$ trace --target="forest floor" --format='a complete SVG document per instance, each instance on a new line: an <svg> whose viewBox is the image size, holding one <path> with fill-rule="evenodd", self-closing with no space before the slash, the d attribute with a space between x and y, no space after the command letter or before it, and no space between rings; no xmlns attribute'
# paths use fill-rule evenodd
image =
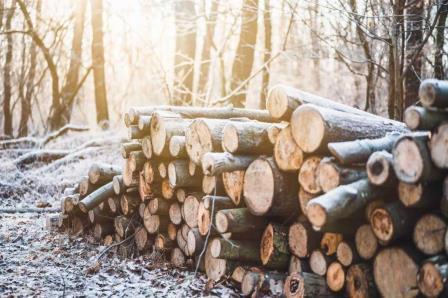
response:
<svg viewBox="0 0 448 298"><path fill-rule="evenodd" d="M232 288L224 284L215 285L214 289L209 289L205 275L187 270L173 269L157 255L128 258L122 258L118 256L115 249L111 249L98 260L105 247L94 241L92 237L69 235L63 232L48 230L45 226L45 218L59 207L59 199L65 186L71 185L87 172L90 165L94 162L110 162L120 160L119 152L119 143L121 139L111 132L71 133L52 142L46 147L60 149L75 148L93 139L112 139L116 141L90 148L63 161L50 164L41 163L19 168L13 163L18 156L18 150L0 150L0 296L42 296L46 297L63 296L125 296L182 297L214 296L225 297L239 297Z"/></svg>

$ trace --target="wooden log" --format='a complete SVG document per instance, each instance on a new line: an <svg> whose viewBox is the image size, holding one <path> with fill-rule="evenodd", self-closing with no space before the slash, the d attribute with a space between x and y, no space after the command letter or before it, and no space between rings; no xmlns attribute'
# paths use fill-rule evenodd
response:
<svg viewBox="0 0 448 298"><path fill-rule="evenodd" d="M394 171L393 164L393 158L392 154L386 151L379 151L372 154L369 158L366 165L366 169L368 178L370 183L379 186L384 185L388 186L396 184L397 178Z"/></svg>
<svg viewBox="0 0 448 298"><path fill-rule="evenodd" d="M70 226L69 228L70 234L75 235L80 235L84 233L90 227L90 223L87 217L85 216L75 216L70 219Z"/></svg>
<svg viewBox="0 0 448 298"><path fill-rule="evenodd" d="M129 166L130 171L138 171L142 170L143 166L143 165L146 161L146 158L142 151L134 151L130 152L128 160Z"/></svg>
<svg viewBox="0 0 448 298"><path fill-rule="evenodd" d="M161 190L154 190L151 186L151 184L147 183L145 177L144 172L142 171L139 176L138 192L140 197L141 201L144 201L152 199L156 193L160 194ZM155 186L157 185L152 184Z"/></svg>
<svg viewBox="0 0 448 298"><path fill-rule="evenodd" d="M260 157L252 163L245 172L243 190L245 203L250 212L255 215L276 216L287 218L292 218L298 214L298 206L296 197L298 186L294 175L281 172L274 162L273 158Z"/></svg>
<svg viewBox="0 0 448 298"><path fill-rule="evenodd" d="M448 85L447 81L438 80L434 79L425 79L420 85L419 91L419 95L420 101L424 107L431 107L444 108L448 107Z"/></svg>
<svg viewBox="0 0 448 298"><path fill-rule="evenodd" d="M408 236L412 233L414 225L417 221L419 214L417 210L404 207L400 201L394 201L382 207L375 209L371 215L370 222L373 232L382 244L387 244L394 240Z"/></svg>
<svg viewBox="0 0 448 298"><path fill-rule="evenodd" d="M306 153L321 152L328 152L327 144L332 142L351 141L362 138L376 138L383 137L391 132L408 132L408 128L402 123L385 119L386 118L365 117L311 105L304 105L295 110L291 118L292 136L301 149Z"/></svg>
<svg viewBox="0 0 448 298"><path fill-rule="evenodd" d="M310 256L311 252L319 247L322 233L318 232L314 230L309 222L305 221L306 222L298 222L294 223L289 227L288 238L288 242L289 248L292 254L300 258L304 258Z"/></svg>
<svg viewBox="0 0 448 298"><path fill-rule="evenodd" d="M296 273L306 272L310 272L310 270L308 260L299 258L293 255L291 255L288 272L289 274Z"/></svg>
<svg viewBox="0 0 448 298"><path fill-rule="evenodd" d="M186 149L185 136L180 135L176 135L171 137L169 142L168 149L171 156L172 157L176 159L183 159L188 158L188 155Z"/></svg>
<svg viewBox="0 0 448 298"><path fill-rule="evenodd" d="M212 176L204 175L202 181L202 190L204 194L211 195L224 195L225 191L224 192L224 187L221 176Z"/></svg>
<svg viewBox="0 0 448 298"><path fill-rule="evenodd" d="M177 201L180 203L183 203L187 195L186 192L187 191L183 188L178 188L177 190L176 188L176 193L175 193Z"/></svg>
<svg viewBox="0 0 448 298"><path fill-rule="evenodd" d="M444 151L446 151L446 144L448 140L448 123L442 123L436 130L430 139L430 143L429 147L430 147L431 158L433 162L438 168L447 169L448 167L448 154Z"/></svg>
<svg viewBox="0 0 448 298"><path fill-rule="evenodd" d="M309 201L310 201L319 195L313 194L311 194L307 192L301 187L300 186L298 193L298 199L301 213L307 217L307 212L306 207Z"/></svg>
<svg viewBox="0 0 448 298"><path fill-rule="evenodd" d="M150 134L151 122L152 117L150 116L145 116L141 115L143 116L139 116L137 125L140 131L145 134L148 135Z"/></svg>
<svg viewBox="0 0 448 298"><path fill-rule="evenodd" d="M162 180L161 188L162 192L163 199L164 198L168 200L174 199L173 198L175 194L175 188L171 186L171 185L168 178L166 178Z"/></svg>
<svg viewBox="0 0 448 298"><path fill-rule="evenodd" d="M164 115L164 113L154 112L151 119L151 140L153 148L153 153L157 156L165 156L169 155L169 142L171 137L176 136L185 136L185 131L190 124L191 120L181 118L177 115L173 117L170 115Z"/></svg>
<svg viewBox="0 0 448 298"><path fill-rule="evenodd" d="M368 260L372 259L375 255L378 249L378 241L373 231L373 230L369 224L364 224L357 229L355 236L355 240L356 250L362 259Z"/></svg>
<svg viewBox="0 0 448 298"><path fill-rule="evenodd" d="M149 236L147 231L146 230L143 226L140 226L135 229L135 234L134 239L135 245L138 251L142 252L146 251L149 251L152 245L153 239Z"/></svg>
<svg viewBox="0 0 448 298"><path fill-rule="evenodd" d="M138 171L133 171L131 170L130 165L129 159L125 161L123 169L122 176L123 183L126 188L133 187L137 186L139 182L140 174L140 172Z"/></svg>
<svg viewBox="0 0 448 298"><path fill-rule="evenodd" d="M203 250L205 245L205 240L199 232L198 228L193 228L188 231L187 240L187 246L189 253L191 256L200 254Z"/></svg>
<svg viewBox="0 0 448 298"><path fill-rule="evenodd" d="M273 125L272 125L267 128L267 132L268 138L272 145L275 145L277 138L282 129L288 125L284 122L283 122Z"/></svg>
<svg viewBox="0 0 448 298"><path fill-rule="evenodd" d="M155 239L154 244L156 250L159 251L167 251L171 250L177 246L176 241L172 239L163 233L158 233Z"/></svg>
<svg viewBox="0 0 448 298"><path fill-rule="evenodd" d="M211 227L212 211L214 215L220 210L229 208L233 208L234 206L233 202L227 197L213 196L204 196L202 200L199 204L197 217L198 227L200 234L204 236L207 235Z"/></svg>
<svg viewBox="0 0 448 298"><path fill-rule="evenodd" d="M410 129L415 130L432 130L445 121L448 120L448 113L447 111L414 106L410 106L405 110L403 118L405 123Z"/></svg>
<svg viewBox="0 0 448 298"><path fill-rule="evenodd" d="M149 160L144 163L142 172L146 183L151 184L156 182L159 183L162 181L162 177L160 175L158 170L157 169L157 164L153 161Z"/></svg>
<svg viewBox="0 0 448 298"><path fill-rule="evenodd" d="M298 181L301 187L307 192L311 194L318 194L322 192L319 182L318 177L318 173L319 165L321 161L321 157L317 156L311 156L306 159L300 169L298 177Z"/></svg>
<svg viewBox="0 0 448 298"><path fill-rule="evenodd" d="M155 198L149 201L148 205L149 211L152 214L164 215L168 215L170 208L171 204L166 200L159 198Z"/></svg>
<svg viewBox="0 0 448 298"><path fill-rule="evenodd" d="M436 214L429 213L420 217L416 223L414 229L413 236L413 240L417 248L422 252L427 255L435 255L440 253L444 250L445 244L445 236L447 228L446 220L440 216Z"/></svg>
<svg viewBox="0 0 448 298"><path fill-rule="evenodd" d="M127 187L124 185L123 176L121 175L116 175L118 176L114 176L112 180L114 192L116 195L120 195L124 193Z"/></svg>
<svg viewBox="0 0 448 298"><path fill-rule="evenodd" d="M222 153L208 152L202 158L201 164L204 175L214 176L219 175L226 172L231 172L241 170L246 170L250 163L256 159L256 156L248 155L232 155L231 153L225 152Z"/></svg>
<svg viewBox="0 0 448 298"><path fill-rule="evenodd" d="M113 225L109 223L105 224L106 223L97 223L94 225L94 229L93 233L95 240L100 241L106 236L108 235L112 235L115 232L114 229Z"/></svg>
<svg viewBox="0 0 448 298"><path fill-rule="evenodd" d="M169 216L170 220L173 224L177 225L181 224L182 220L181 210L181 206L176 202L175 202L171 204L169 210Z"/></svg>
<svg viewBox="0 0 448 298"><path fill-rule="evenodd" d="M256 297L267 297L265 296L279 297L283 295L284 289L284 281L286 277L285 274L272 271L270 272L264 272L262 279L258 283L255 288L255 290L252 295Z"/></svg>
<svg viewBox="0 0 448 298"><path fill-rule="evenodd" d="M186 141L186 149L191 161L197 165L200 165L203 155L208 152L222 152L223 128L228 124L232 122L228 120L216 119L195 119L187 129L185 133Z"/></svg>
<svg viewBox="0 0 448 298"><path fill-rule="evenodd" d="M89 179L88 176L84 176L86 177L82 177L79 183L79 193L81 198L83 198L98 188L98 187L92 184Z"/></svg>
<svg viewBox="0 0 448 298"><path fill-rule="evenodd" d="M319 185L323 192L328 192L333 189L341 185L345 185L359 180L367 177L365 170L359 166L343 167L336 163L334 158L323 158L320 162L317 169L317 184Z"/></svg>
<svg viewBox="0 0 448 298"><path fill-rule="evenodd" d="M346 279L346 271L342 265L342 264L337 261L333 261L329 266L327 270L326 278L327 284L330 289L335 292L337 292L341 291L344 287Z"/></svg>
<svg viewBox="0 0 448 298"><path fill-rule="evenodd" d="M198 227L198 213L199 203L201 200L203 196L203 194L199 193L194 193L189 195L188 195L184 202L182 206L184 217L185 222L190 228L194 228Z"/></svg>
<svg viewBox="0 0 448 298"><path fill-rule="evenodd" d="M289 267L289 260L290 254L288 248L288 231L287 227L272 223L270 223L266 228L261 239L260 250L260 258L263 265L267 268L278 270L283 270Z"/></svg>
<svg viewBox="0 0 448 298"><path fill-rule="evenodd" d="M442 193L440 205L440 210L442 214L446 217L448 217L448 176L443 180L442 187Z"/></svg>
<svg viewBox="0 0 448 298"><path fill-rule="evenodd" d="M441 170L436 168L432 161L427 144L429 137L429 133L424 132L414 133L400 137L396 142L393 148L394 164L395 173L398 179L407 183L415 183L423 181L429 181L440 180L443 178L443 174Z"/></svg>
<svg viewBox="0 0 448 298"><path fill-rule="evenodd" d="M361 257L359 255L357 251L355 242L354 241L350 241L344 240L339 243L337 248L336 255L337 259L343 266L348 267L361 261Z"/></svg>
<svg viewBox="0 0 448 298"><path fill-rule="evenodd" d="M176 225L172 223L168 223L167 228L167 235L169 239L175 241L177 237L177 230L178 230Z"/></svg>
<svg viewBox="0 0 448 298"><path fill-rule="evenodd" d="M331 99L326 98L310 93L285 85L276 85L270 89L268 96L266 107L272 117L276 119L286 120L288 121L295 110L302 105L311 104L322 107L363 117L381 119L386 119L381 117L347 105L338 102Z"/></svg>
<svg viewBox="0 0 448 298"><path fill-rule="evenodd" d="M176 239L177 245L182 251L185 251L187 246L187 239L183 237L182 228L183 227L185 226L183 224L177 231Z"/></svg>
<svg viewBox="0 0 448 298"><path fill-rule="evenodd" d="M193 176L190 175L188 169L189 162L185 160L173 160L168 165L168 176L171 187L200 187L202 182L202 175L198 172Z"/></svg>
<svg viewBox="0 0 448 298"><path fill-rule="evenodd" d="M129 113L124 113L123 116L123 120L125 124L126 127L130 127L132 124L136 124L134 123L132 123L130 119Z"/></svg>
<svg viewBox="0 0 448 298"><path fill-rule="evenodd" d="M285 294L287 298L301 298L324 297L339 297L328 288L325 278L316 274L303 272L304 273L295 273L291 274L286 278L285 283Z"/></svg>
<svg viewBox="0 0 448 298"><path fill-rule="evenodd" d="M215 224L216 230L220 233L253 233L261 236L263 232L268 224L268 220L262 217L258 217L251 214L247 208L237 208L235 209L224 209L220 210L216 213L215 220Z"/></svg>
<svg viewBox="0 0 448 298"><path fill-rule="evenodd" d="M146 211L150 208L146 208L145 211L143 221L145 227L149 234L155 234L159 232L165 232L168 224L170 219L166 216L149 214L151 213Z"/></svg>
<svg viewBox="0 0 448 298"><path fill-rule="evenodd" d="M232 261L228 261L224 259L218 259L213 257L211 253L211 243L214 241L211 239L207 247L205 255L205 269L207 276L210 280L217 281L221 279L226 273L232 272L237 265L237 263Z"/></svg>
<svg viewBox="0 0 448 298"><path fill-rule="evenodd" d="M281 131L278 135L276 141L274 148L273 155L278 166L281 170L286 171L296 171L300 169L304 161L304 156L303 152L293 139L291 131L291 127L289 125L284 128Z"/></svg>
<svg viewBox="0 0 448 298"><path fill-rule="evenodd" d="M138 128L138 125L130 125L132 126L128 127L128 139L133 140L137 140L141 139L147 135L148 134L146 134Z"/></svg>
<svg viewBox="0 0 448 298"><path fill-rule="evenodd" d="M110 182L99 188L81 200L78 204L80 210L84 212L84 213L88 213L88 211L96 207L102 202L106 200L110 197L114 195L113 184L114 183Z"/></svg>
<svg viewBox="0 0 448 298"><path fill-rule="evenodd" d="M373 298L380 297L375 284L373 274L373 270L371 264L361 263L353 265L347 270L346 279L346 292L349 297L359 298L366 297Z"/></svg>
<svg viewBox="0 0 448 298"><path fill-rule="evenodd" d="M179 268L184 267L186 262L186 258L184 254L180 248L175 247L175 248L172 249L170 257L170 261L173 266Z"/></svg>
<svg viewBox="0 0 448 298"><path fill-rule="evenodd" d="M384 151L391 152L394 144L397 139L402 135L397 132L392 132L381 138L373 139L365 139L350 141L329 143L328 148L332 155L343 165L349 165L356 164L365 163L371 155L375 152L380 151Z"/></svg>
<svg viewBox="0 0 448 298"><path fill-rule="evenodd" d="M97 207L88 212L88 216L90 223L95 224L93 223L106 224L111 224L112 221L113 223L113 214L105 212L103 212Z"/></svg>
<svg viewBox="0 0 448 298"><path fill-rule="evenodd" d="M71 214L69 215L75 214L79 214L79 210L80 211L78 206L80 199L80 195L78 194L73 194L75 195L65 196L61 201L61 209L63 214Z"/></svg>
<svg viewBox="0 0 448 298"><path fill-rule="evenodd" d="M354 235L357 229L357 227L364 223L365 219L362 213L357 213L349 217L336 220L338 221L328 223L323 226L313 226L313 230L314 229L323 233L338 233L348 235Z"/></svg>
<svg viewBox="0 0 448 298"><path fill-rule="evenodd" d="M238 171L226 172L222 174L222 179L225 191L228 197L233 201L236 206L240 205L242 201L241 200L243 196L243 191L245 171L243 170L236 170Z"/></svg>
<svg viewBox="0 0 448 298"><path fill-rule="evenodd" d="M160 177L165 178L169 177L168 176L167 165L164 161L159 161L158 166L157 164L157 168L159 172Z"/></svg>
<svg viewBox="0 0 448 298"><path fill-rule="evenodd" d="M376 257L374 263L374 279L378 289L382 297L416 297L419 291L417 285L417 273L419 268L418 265L423 257L410 247L389 247L382 250Z"/></svg>
<svg viewBox="0 0 448 298"><path fill-rule="evenodd" d="M258 284L263 278L263 272L257 268L252 268L252 270L248 270L244 275L241 284L241 291L244 296L250 296L255 291L256 287Z"/></svg>
<svg viewBox="0 0 448 298"><path fill-rule="evenodd" d="M109 208L113 214L116 214L121 213L120 198L116 196L112 196L107 199L107 203L109 206Z"/></svg>
<svg viewBox="0 0 448 298"><path fill-rule="evenodd" d="M336 258L336 256L334 255L329 256L321 250L320 249L316 249L311 252L309 261L311 270L314 273L321 276L325 276L326 273L329 266Z"/></svg>
<svg viewBox="0 0 448 298"><path fill-rule="evenodd" d="M139 210L138 209L138 208L141 202L140 196L138 194L134 193L126 193L121 196L120 201L120 205L123 215L129 217Z"/></svg>
<svg viewBox="0 0 448 298"><path fill-rule="evenodd" d="M135 226L131 219L128 218L124 216L121 215L114 218L114 225L116 233L122 238L125 238L134 233L135 227Z"/></svg>
<svg viewBox="0 0 448 298"><path fill-rule="evenodd" d="M320 247L322 251L323 252L327 255L331 255L336 254L338 245L343 241L343 235L339 233L324 233L320 242Z"/></svg>
<svg viewBox="0 0 448 298"><path fill-rule="evenodd" d="M90 168L88 173L89 179L89 181L93 184L100 184L102 185L111 181L112 181L113 177L117 175L121 174L122 171L121 168L110 164L98 163L94 163Z"/></svg>
<svg viewBox="0 0 448 298"><path fill-rule="evenodd" d="M127 159L129 156L130 152L135 151L140 151L142 150L142 146L140 142L132 141L134 142L130 142L121 144L121 154L124 159Z"/></svg>
<svg viewBox="0 0 448 298"><path fill-rule="evenodd" d="M315 198L310 201L307 206L307 216L313 226L320 227L336 221L340 219L349 217L365 206L371 201L382 195L387 194L388 189L383 187L377 187L369 183L368 179L363 179L347 185L343 185L336 188L323 195Z"/></svg>
<svg viewBox="0 0 448 298"><path fill-rule="evenodd" d="M259 243L250 241L246 241L228 240L220 238L214 238L211 243L211 254L214 258L238 261L247 262L255 264L261 264L260 257L259 258L260 245Z"/></svg>
<svg viewBox="0 0 448 298"><path fill-rule="evenodd" d="M241 288L241 284L245 275L247 271L245 267L241 266L237 266L233 271L230 277L231 280L237 284L237 287L238 285L240 290Z"/></svg>
<svg viewBox="0 0 448 298"><path fill-rule="evenodd" d="M138 120L139 115L152 115L156 111L164 111L177 114L181 117L190 119L201 118L214 118L218 119L241 118L246 118L260 121L271 122L275 120L270 116L268 111L263 110L253 109L226 107L211 107L203 108L184 106L163 106L160 105L156 106L132 107L128 111L130 119L133 123Z"/></svg>
<svg viewBox="0 0 448 298"><path fill-rule="evenodd" d="M420 267L417 277L417 283L420 290L422 294L426 297L446 297L448 294L448 288L446 284L446 281L448 277L448 261L446 255L438 255L424 261Z"/></svg>
<svg viewBox="0 0 448 298"><path fill-rule="evenodd" d="M400 181L398 185L398 196L403 205L407 207L416 208L431 208L436 207L439 203L442 196L442 188L439 183L421 183L413 184L402 182Z"/></svg>
<svg viewBox="0 0 448 298"><path fill-rule="evenodd" d="M275 124L255 121L240 122L229 123L223 128L222 149L227 152L235 154L271 154L273 146L268 137L268 128L273 127L279 127Z"/></svg>
<svg viewBox="0 0 448 298"><path fill-rule="evenodd" d="M140 203L138 209L138 213L141 219L142 218L144 217L144 211L146 208L147 202L144 201Z"/></svg>

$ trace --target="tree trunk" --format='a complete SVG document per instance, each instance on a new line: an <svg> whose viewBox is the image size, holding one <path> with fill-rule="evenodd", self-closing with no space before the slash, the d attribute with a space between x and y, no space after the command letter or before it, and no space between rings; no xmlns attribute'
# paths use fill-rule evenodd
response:
<svg viewBox="0 0 448 298"><path fill-rule="evenodd" d="M97 123L100 124L105 121L109 121L109 117L106 88L105 69L103 37L103 0L91 0L91 12L92 34L92 61L94 80L95 98L95 102L97 117Z"/></svg>
<svg viewBox="0 0 448 298"><path fill-rule="evenodd" d="M215 238L211 243L211 255L215 258L244 262L247 262L255 264L261 264L259 254L260 247L259 243L248 241L240 241L223 239L219 238Z"/></svg>
<svg viewBox="0 0 448 298"><path fill-rule="evenodd" d="M439 4L440 6L440 12L436 27L435 47L434 60L434 77L441 80L445 79L445 73L443 61L444 51L444 45L446 37L445 36L445 30L446 30L445 26L448 14L448 1L443 1Z"/></svg>
<svg viewBox="0 0 448 298"><path fill-rule="evenodd" d="M448 112L444 110L439 110L421 107L414 106L410 106L405 110L404 117L404 121L409 128L413 130L432 130L448 119Z"/></svg>
<svg viewBox="0 0 448 298"><path fill-rule="evenodd" d="M247 208L237 208L235 209L226 209L220 210L216 213L215 220L215 227L219 233L253 233L261 235L265 229L268 224L268 220L262 217L258 217L253 215L249 212Z"/></svg>
<svg viewBox="0 0 448 298"><path fill-rule="evenodd" d="M92 184L103 184L112 181L113 177L121 174L122 171L120 167L115 166L111 164L98 163L94 163L90 168L88 173L89 179Z"/></svg>
<svg viewBox="0 0 448 298"><path fill-rule="evenodd" d="M264 62L263 60L265 66L263 70L261 92L261 96L259 105L260 109L266 109L266 99L268 95L268 91L270 78L270 65L269 61L272 55L272 34L271 13L270 0L265 0L264 13L263 19L264 23Z"/></svg>
<svg viewBox="0 0 448 298"><path fill-rule="evenodd" d="M85 213L99 205L101 203L105 201L110 197L114 195L113 184L113 182L110 182L105 185L99 188L81 200L78 205L81 210Z"/></svg>
<svg viewBox="0 0 448 298"><path fill-rule="evenodd" d="M241 15L241 24L240 37L232 68L232 75L231 90L235 90L240 87L240 84L250 76L253 65L255 53L255 48L257 37L258 4L258 0L244 0L242 4ZM247 84L237 94L232 97L231 102L234 107L245 107Z"/></svg>
<svg viewBox="0 0 448 298"><path fill-rule="evenodd" d="M4 124L3 129L5 135L13 136L13 129L12 125L13 121L11 108L12 90L12 86L11 77L13 66L12 64L13 60L13 38L12 34L6 34L6 51L3 74L3 102ZM6 16L5 27L6 32L11 30L12 20L13 19L17 1L13 0Z"/></svg>

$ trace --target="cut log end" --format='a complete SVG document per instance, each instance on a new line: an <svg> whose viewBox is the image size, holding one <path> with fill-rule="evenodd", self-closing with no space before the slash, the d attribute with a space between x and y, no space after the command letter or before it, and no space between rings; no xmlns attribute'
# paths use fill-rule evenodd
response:
<svg viewBox="0 0 448 298"><path fill-rule="evenodd" d="M211 152L213 148L212 137L208 127L206 123L202 119L198 119L193 121L189 128L187 129L185 134L186 138L186 148L189 156L192 161L196 164L200 164L201 159L203 155L207 152Z"/></svg>
<svg viewBox="0 0 448 298"><path fill-rule="evenodd" d="M174 267L180 268L185 266L186 258L182 250L181 249L176 247L171 251L171 255L170 259L171 263Z"/></svg>
<svg viewBox="0 0 448 298"><path fill-rule="evenodd" d="M361 258L368 260L373 258L378 248L378 241L370 225L366 224L358 228L355 235L355 243L357 251Z"/></svg>
<svg viewBox="0 0 448 298"><path fill-rule="evenodd" d="M293 138L291 132L291 127L288 125L287 127L283 128L277 137L276 142L274 148L274 157L277 164L280 169L284 171L296 171L300 169L304 160L304 156L303 152L296 143Z"/></svg>
<svg viewBox="0 0 448 298"><path fill-rule="evenodd" d="M324 276L326 274L328 265L327 260L324 253L319 250L315 250L311 253L310 257L310 261L309 259L311 269L314 273L320 276Z"/></svg>
<svg viewBox="0 0 448 298"><path fill-rule="evenodd" d="M227 172L223 173L222 176L224 187L226 192L229 197L234 203L236 206L240 205L241 199L243 194L243 190L245 171L241 170L237 170L239 171Z"/></svg>
<svg viewBox="0 0 448 298"><path fill-rule="evenodd" d="M335 262L331 263L327 270L326 279L328 287L333 291L337 292L342 290L345 284L345 271L342 265L338 262Z"/></svg>
<svg viewBox="0 0 448 298"><path fill-rule="evenodd" d="M380 208L376 208L372 213L370 219L371 226L374 233L378 239L382 241L387 242L391 239L394 233L394 227L392 219L390 215L386 209Z"/></svg>
<svg viewBox="0 0 448 298"><path fill-rule="evenodd" d="M147 137L142 138L141 149L143 153L147 159L151 159L152 157L153 152L152 149L152 145L150 137L147 136Z"/></svg>
<svg viewBox="0 0 448 298"><path fill-rule="evenodd" d="M343 265L347 267L351 265L353 261L354 256L353 253L354 253L348 242L342 241L344 242L339 243L336 253L338 261Z"/></svg>
<svg viewBox="0 0 448 298"><path fill-rule="evenodd" d="M266 265L268 263L271 256L274 251L274 229L273 227L270 223L266 228L263 234L262 238L262 242L260 246L260 258L262 262L263 265Z"/></svg>
<svg viewBox="0 0 448 298"><path fill-rule="evenodd" d="M166 139L167 137L165 124L161 115L157 113L154 113L151 119L150 127L151 137L152 146L154 154L158 156L162 153L165 146L168 143Z"/></svg>
<svg viewBox="0 0 448 298"><path fill-rule="evenodd" d="M269 112L272 117L276 119L280 119L286 116L288 112L288 99L287 95L281 86L274 86L274 87L270 89L266 103L266 108Z"/></svg>
<svg viewBox="0 0 448 298"><path fill-rule="evenodd" d="M248 271L244 276L241 283L241 290L243 295L248 296L252 294L260 280L261 280L262 276L261 272L254 272Z"/></svg>
<svg viewBox="0 0 448 298"><path fill-rule="evenodd" d="M215 216L215 222L216 228L219 233L226 233L229 225L227 217L224 213L220 212L217 212Z"/></svg>
<svg viewBox="0 0 448 298"><path fill-rule="evenodd" d="M210 249L211 255L215 258L219 258L219 257L221 253L221 243L220 239L216 238L217 239L213 239L210 245Z"/></svg>
<svg viewBox="0 0 448 298"><path fill-rule="evenodd" d="M306 209L307 211L307 215L310 222L316 227L321 227L325 224L327 219L327 215L326 211L321 205L317 204L315 204L311 202L312 203L309 203Z"/></svg>
<svg viewBox="0 0 448 298"><path fill-rule="evenodd" d="M370 266L365 264L358 264L350 266L347 272L346 285L346 290L349 297L359 298L368 297L377 297L378 295L376 288L373 282L372 274L372 270Z"/></svg>
<svg viewBox="0 0 448 298"><path fill-rule="evenodd" d="M425 262L419 270L417 278L418 286L421 292L427 297L439 297L443 290L446 282L442 276L441 276L440 272L434 264L430 262Z"/></svg>
<svg viewBox="0 0 448 298"><path fill-rule="evenodd" d="M237 151L238 149L239 139L238 132L234 124L228 124L224 127L223 132L223 136L222 145L223 149L227 152L233 153Z"/></svg>
<svg viewBox="0 0 448 298"><path fill-rule="evenodd" d="M340 174L334 163L329 163L325 162L320 164L317 171L318 173L318 182L322 190L322 191L327 192L335 188L341 184L340 178Z"/></svg>
<svg viewBox="0 0 448 298"><path fill-rule="evenodd" d="M272 205L274 198L274 176L269 163L265 160L261 159L257 159L250 165L246 171L244 181L244 191L245 203L254 215L262 215L266 213ZM255 199L247 199L249 198L257 198Z"/></svg>
<svg viewBox="0 0 448 298"><path fill-rule="evenodd" d="M311 153L317 151L321 146L323 142L325 134L325 129L326 123L319 111L311 106L302 106L294 112L291 121L293 135L294 139L299 146L303 151L307 153Z"/></svg>
<svg viewBox="0 0 448 298"><path fill-rule="evenodd" d="M420 84L419 91L419 96L420 100L425 107L429 107L433 106L436 101L437 97L437 92L436 87L438 83L437 81L433 80L425 80Z"/></svg>
<svg viewBox="0 0 448 298"><path fill-rule="evenodd" d="M300 169L298 177L298 180L302 188L307 192L311 194L319 194L322 190L321 186L320 186L318 178L319 178L318 171L321 159L320 157L316 156L312 156L307 158Z"/></svg>
<svg viewBox="0 0 448 298"><path fill-rule="evenodd" d="M418 181L422 175L423 171L424 163L420 150L416 142L411 139L403 138L398 140L394 148L394 168L397 175L402 181L409 183L414 183Z"/></svg>
<svg viewBox="0 0 448 298"><path fill-rule="evenodd" d="M207 235L208 232L210 228L210 220L211 222L210 216L210 212L209 210L205 208L204 204L201 202L198 208L198 225L199 233L203 236Z"/></svg>
<svg viewBox="0 0 448 298"><path fill-rule="evenodd" d="M309 240L307 231L303 225L303 224L299 223L295 223L290 226L288 236L288 241L289 247L292 253L297 256L302 258L307 256L309 253L307 244Z"/></svg>
<svg viewBox="0 0 448 298"><path fill-rule="evenodd" d="M367 173L369 180L372 184L379 185L383 185L388 180L390 171L390 165L388 161L384 158L382 154L375 154L374 152L368 160L367 164L366 165Z"/></svg>
<svg viewBox="0 0 448 298"><path fill-rule="evenodd" d="M413 238L416 246L420 251L428 255L434 255L442 252L445 246L445 242L444 240L447 227L445 220L439 216L434 214L426 214L419 219L416 224L414 228Z"/></svg>
<svg viewBox="0 0 448 298"><path fill-rule="evenodd" d="M406 109L404 113L404 121L406 124L410 129L415 130L421 125L421 118L419 112L411 107L410 107Z"/></svg>

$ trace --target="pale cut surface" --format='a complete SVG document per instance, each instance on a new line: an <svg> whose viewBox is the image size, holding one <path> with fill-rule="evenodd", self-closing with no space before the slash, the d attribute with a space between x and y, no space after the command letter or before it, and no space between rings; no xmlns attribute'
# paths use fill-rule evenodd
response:
<svg viewBox="0 0 448 298"><path fill-rule="evenodd" d="M260 246L260 258L262 262L263 265L266 265L268 263L271 256L274 250L274 232L273 227L270 223L266 228L262 236L262 242Z"/></svg>
<svg viewBox="0 0 448 298"><path fill-rule="evenodd" d="M222 176L225 191L229 197L235 204L237 206L240 204L243 192L244 179L245 171L243 170L237 170L239 171L227 172L223 173Z"/></svg>
<svg viewBox="0 0 448 298"><path fill-rule="evenodd" d="M323 276L326 274L327 270L327 266L324 254L320 251L316 250L311 253L310 260L310 266L312 271L316 274Z"/></svg>
<svg viewBox="0 0 448 298"><path fill-rule="evenodd" d="M300 109L299 113L295 112L295 116L291 118L291 124L293 132L293 136L298 145L304 152L311 153L317 150L321 145L325 135L325 122L319 112L311 107L303 106Z"/></svg>
<svg viewBox="0 0 448 298"><path fill-rule="evenodd" d="M206 273L208 278L214 281L218 281L226 272L226 260L222 259L213 258L211 254L211 248L210 244L207 248L205 256L205 263Z"/></svg>
<svg viewBox="0 0 448 298"><path fill-rule="evenodd" d="M303 225L299 223L292 224L289 229L288 240L289 247L292 253L297 256L302 258L307 256L308 250L307 251L308 234L306 230Z"/></svg>
<svg viewBox="0 0 448 298"><path fill-rule="evenodd" d="M157 113L156 112L152 118L151 117L150 130L151 140L154 154L159 155L161 154L165 146L166 142L166 131L165 124L162 117Z"/></svg>
<svg viewBox="0 0 448 298"><path fill-rule="evenodd" d="M426 262L420 269L417 277L418 281L419 288L426 297L438 297L443 290L444 286L444 281L439 271L431 262Z"/></svg>
<svg viewBox="0 0 448 298"><path fill-rule="evenodd" d="M244 200L250 211L255 215L262 215L268 211L272 204L274 193L274 179L272 171L268 162L262 159L258 159L251 163L251 164L246 171L244 178L244 187L243 185Z"/></svg>
<svg viewBox="0 0 448 298"><path fill-rule="evenodd" d="M339 173L335 167L330 163L321 163L318 168L318 183L323 191L327 192L335 188L340 185L340 177Z"/></svg>
<svg viewBox="0 0 448 298"><path fill-rule="evenodd" d="M188 154L190 158L195 164L199 164L202 157L204 153L212 151L213 147L211 135L209 129L204 121L200 120L195 120L186 131L186 147Z"/></svg>
<svg viewBox="0 0 448 298"><path fill-rule="evenodd" d="M345 274L344 270L342 266L339 262L332 262L328 268L326 276L327 284L328 284L330 289L334 291L339 291L344 287L345 281Z"/></svg>
<svg viewBox="0 0 448 298"><path fill-rule="evenodd" d="M444 239L447 228L445 221L440 217L436 215L432 214L426 214L419 219L416 224L414 228L414 242L419 250L428 255L434 255L439 253L443 251L445 244Z"/></svg>
<svg viewBox="0 0 448 298"><path fill-rule="evenodd" d="M386 241L390 240L394 232L392 219L391 218L389 214L386 210L381 208L377 208L372 212L370 220L373 231L379 240Z"/></svg>
<svg viewBox="0 0 448 298"><path fill-rule="evenodd" d="M406 206L411 206L417 203L421 197L423 190L423 185L419 183L418 184L414 184L402 182L400 181L398 185L398 193L400 201Z"/></svg>
<svg viewBox="0 0 448 298"><path fill-rule="evenodd" d="M368 260L372 258L375 254L378 248L378 242L376 237L370 225L366 224L358 228L355 235L355 242L358 253L361 258Z"/></svg>
<svg viewBox="0 0 448 298"><path fill-rule="evenodd" d="M423 165L424 163L418 147L416 143L411 140L407 139L402 139L396 146L394 150L394 159L395 171L399 172L398 175L404 179L404 182L412 183L417 182L422 174L423 170Z"/></svg>
<svg viewBox="0 0 448 298"><path fill-rule="evenodd" d="M224 129L223 132L223 138L222 145L224 150L228 152L233 153L238 149L239 138L237 130L234 125L235 124L227 124Z"/></svg>

